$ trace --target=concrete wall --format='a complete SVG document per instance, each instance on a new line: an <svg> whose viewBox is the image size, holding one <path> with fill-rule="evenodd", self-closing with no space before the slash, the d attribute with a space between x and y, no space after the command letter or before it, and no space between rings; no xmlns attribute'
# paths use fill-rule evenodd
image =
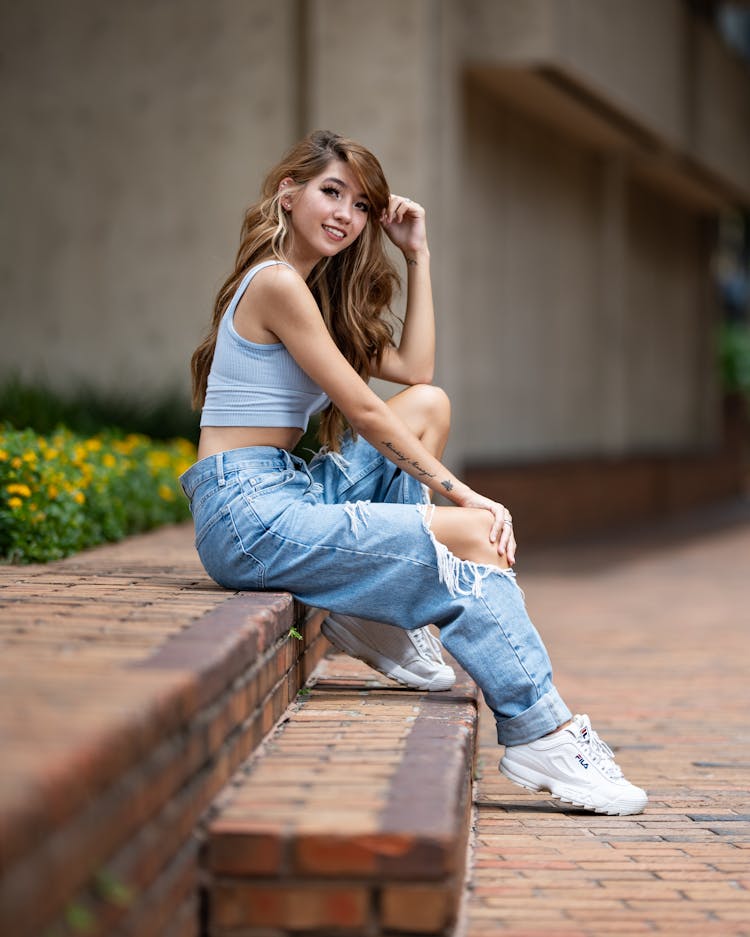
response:
<svg viewBox="0 0 750 937"><path fill-rule="evenodd" d="M729 53L718 37L703 26L696 25L693 30L691 52L687 71L692 80L693 92L693 105L688 134L689 146L696 159L724 178L732 182L747 204L750 187L750 77L747 62L742 61L735 52Z"/></svg>
<svg viewBox="0 0 750 937"><path fill-rule="evenodd" d="M552 66L564 70L643 121L659 127L661 135L673 141L683 140L686 125L687 101L684 70L687 23L682 0L629 0L626 4L616 0L528 0L520 4L511 0L468 0L469 26L473 40L467 48L467 58L476 62Z"/></svg>
<svg viewBox="0 0 750 937"><path fill-rule="evenodd" d="M1 194L0 309L13 328L13 341L0 344L0 370L18 369L29 376L45 375L60 387L84 377L99 386L187 387L187 362L205 326L216 289L231 266L244 207L256 197L260 175L296 135L295 6L291 1L237 0L113 3L84 0L68 3L3 0L0 11L3 45L0 102L4 131L0 138Z"/></svg>
<svg viewBox="0 0 750 937"><path fill-rule="evenodd" d="M30 376L48 376L62 387L84 376L103 387L187 387L187 361L206 323L217 287L232 263L244 207L255 198L262 173L298 135L323 125L361 139L380 155L393 189L421 201L427 207L439 329L438 376L455 401L452 463L703 448L718 440L718 407L710 338L714 314L709 299L710 212L714 197L681 199L691 186L678 183L685 163L726 185L722 197L741 191L750 151L746 128L733 121L748 97L727 51L705 38L677 0L620 4L610 0L383 0L376 5L364 0L136 0L126 5L85 0L63 5L0 0L0 27L5 38L0 87L0 109L7 132L1 137L0 306L14 337L0 346L0 374L17 367ZM539 82L540 65L574 82L556 84L553 102L568 103L580 126L575 133L560 109L556 126L528 99L501 94L507 65ZM671 157L648 169L643 140ZM610 111L623 119L607 129Z"/></svg>
<svg viewBox="0 0 750 937"><path fill-rule="evenodd" d="M462 177L465 197L460 271L466 315L461 352L467 407L466 458L503 458L540 452L591 451L599 442L598 352L601 345L596 322L601 270L597 262L600 215L600 167L595 158L498 104L479 87L466 87L466 146Z"/></svg>
<svg viewBox="0 0 750 937"><path fill-rule="evenodd" d="M625 449L646 452L708 448L719 439L721 413L714 358L715 330L718 318L708 279L711 240L709 224L659 193L632 183L628 188L626 236L627 242L626 327L622 349L627 378L623 406L626 414Z"/></svg>
<svg viewBox="0 0 750 937"><path fill-rule="evenodd" d="M699 162L748 199L750 195L750 91L747 64L725 46L707 25L689 14L684 0L533 0L465 0L465 60L469 63L500 66L516 65L553 72L576 85L578 91L637 125L655 141Z"/></svg>
<svg viewBox="0 0 750 937"><path fill-rule="evenodd" d="M461 239L460 144L462 4L447 0L383 0L375 6L356 0L311 0L306 7L306 129L323 126L334 128L372 147L382 162L392 191L408 195L426 207L438 327L437 380L449 392L457 417L455 434L449 445L448 456L460 464L463 454L462 364L454 351L462 336L462 284L456 268ZM384 397L394 393L394 385L374 380L374 389ZM393 306L397 314L403 313L404 297L400 295ZM394 251L395 262L403 270L403 259Z"/></svg>
<svg viewBox="0 0 750 937"><path fill-rule="evenodd" d="M472 311L460 344L466 409L465 455L471 460L657 451L707 446L718 437L718 411L711 353L714 317L706 281L710 245L705 221L659 191L642 187L616 158L580 148L558 133L507 107L479 85L469 82L466 89L466 146L462 177L466 196L461 268L466 307Z"/></svg>

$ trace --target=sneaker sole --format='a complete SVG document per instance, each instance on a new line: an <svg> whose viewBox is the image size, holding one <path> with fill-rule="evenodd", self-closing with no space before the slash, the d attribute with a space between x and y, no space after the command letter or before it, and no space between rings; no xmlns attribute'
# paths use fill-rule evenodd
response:
<svg viewBox="0 0 750 937"><path fill-rule="evenodd" d="M432 692L444 691L452 688L456 681L455 675L451 670L451 675L441 676L437 675L429 681L416 677L396 663L387 659L380 665L348 646L325 621L321 627L321 631L329 642L340 651L367 664L372 669L408 688Z"/></svg>
<svg viewBox="0 0 750 937"><path fill-rule="evenodd" d="M597 805L569 795L569 791L554 790L551 784L536 782L516 774L501 760L499 767L500 772L512 782L525 789L535 793L543 791L548 793L552 798L565 804L599 814L615 816L621 816L639 814L644 810L647 802L629 803L619 804L615 802L607 805Z"/></svg>

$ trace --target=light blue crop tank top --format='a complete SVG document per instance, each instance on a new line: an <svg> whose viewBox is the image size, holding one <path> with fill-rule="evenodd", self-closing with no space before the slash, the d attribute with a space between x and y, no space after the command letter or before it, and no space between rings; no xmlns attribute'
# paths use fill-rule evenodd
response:
<svg viewBox="0 0 750 937"><path fill-rule="evenodd" d="M330 399L298 365L282 343L265 344L250 342L236 332L233 322L234 313L241 298L254 276L265 267L284 262L273 259L258 264L250 269L241 282L223 316L220 324L201 417L201 426L296 427L306 429L310 416L324 408Z"/></svg>

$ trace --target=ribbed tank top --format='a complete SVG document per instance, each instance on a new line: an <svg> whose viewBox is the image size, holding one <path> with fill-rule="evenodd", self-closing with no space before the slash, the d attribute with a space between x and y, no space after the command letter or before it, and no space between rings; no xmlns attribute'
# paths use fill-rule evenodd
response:
<svg viewBox="0 0 750 937"><path fill-rule="evenodd" d="M200 422L201 426L292 427L306 429L310 416L324 408L330 400L298 365L282 343L263 344L251 342L237 333L233 321L234 313L241 298L254 276L263 268L284 262L273 259L258 264L250 269L239 285L220 323L213 359L208 378L206 395Z"/></svg>

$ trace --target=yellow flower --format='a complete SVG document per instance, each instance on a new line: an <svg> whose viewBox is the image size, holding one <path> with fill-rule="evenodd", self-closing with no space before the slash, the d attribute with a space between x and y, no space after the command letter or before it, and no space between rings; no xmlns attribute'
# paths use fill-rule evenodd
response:
<svg viewBox="0 0 750 937"><path fill-rule="evenodd" d="M113 442L112 446L119 454L127 455L131 453L135 447L136 443L132 441L118 440Z"/></svg>
<svg viewBox="0 0 750 937"><path fill-rule="evenodd" d="M84 494L80 491L76 491L73 495L73 499L76 503L80 505L84 504L86 499Z"/></svg>
<svg viewBox="0 0 750 937"><path fill-rule="evenodd" d="M158 489L159 496L166 501L173 501L175 497L174 493L170 487L162 482Z"/></svg>
<svg viewBox="0 0 750 937"><path fill-rule="evenodd" d="M10 494L21 495L25 497L31 497L31 489L25 484L14 483L6 485L6 491Z"/></svg>
<svg viewBox="0 0 750 937"><path fill-rule="evenodd" d="M53 448L49 448L44 451L45 458L50 459L56 459L59 453L57 449Z"/></svg>
<svg viewBox="0 0 750 937"><path fill-rule="evenodd" d="M52 484L48 486L47 493L49 498L53 500L57 498L59 494L59 490L57 486Z"/></svg>
<svg viewBox="0 0 750 937"><path fill-rule="evenodd" d="M95 438L91 438L86 441L84 445L86 449L90 452L100 451L102 444L100 440Z"/></svg>
<svg viewBox="0 0 750 937"><path fill-rule="evenodd" d="M117 461L115 457L112 453L105 453L102 459L103 465L107 468L112 468L116 465Z"/></svg>
<svg viewBox="0 0 750 937"><path fill-rule="evenodd" d="M7 461L8 459L8 454L6 450L0 449L0 461Z"/></svg>
<svg viewBox="0 0 750 937"><path fill-rule="evenodd" d="M11 464L13 468L18 469L22 467L23 463L20 457L16 456L11 460Z"/></svg>
<svg viewBox="0 0 750 937"><path fill-rule="evenodd" d="M191 459L191 465L194 460L195 452L196 452L194 444L188 440L181 438L176 441L176 447L180 453L186 457Z"/></svg>
<svg viewBox="0 0 750 937"><path fill-rule="evenodd" d="M11 509L16 509L22 506L24 502L20 498L16 497L12 497L8 499L8 504Z"/></svg>
<svg viewBox="0 0 750 937"><path fill-rule="evenodd" d="M168 453L161 451L153 451L148 454L147 459L149 466L152 470L152 474L160 469L169 467L170 459Z"/></svg>
<svg viewBox="0 0 750 937"><path fill-rule="evenodd" d="M37 455L32 451L26 451L23 455L23 461L27 463L34 463L37 459Z"/></svg>

